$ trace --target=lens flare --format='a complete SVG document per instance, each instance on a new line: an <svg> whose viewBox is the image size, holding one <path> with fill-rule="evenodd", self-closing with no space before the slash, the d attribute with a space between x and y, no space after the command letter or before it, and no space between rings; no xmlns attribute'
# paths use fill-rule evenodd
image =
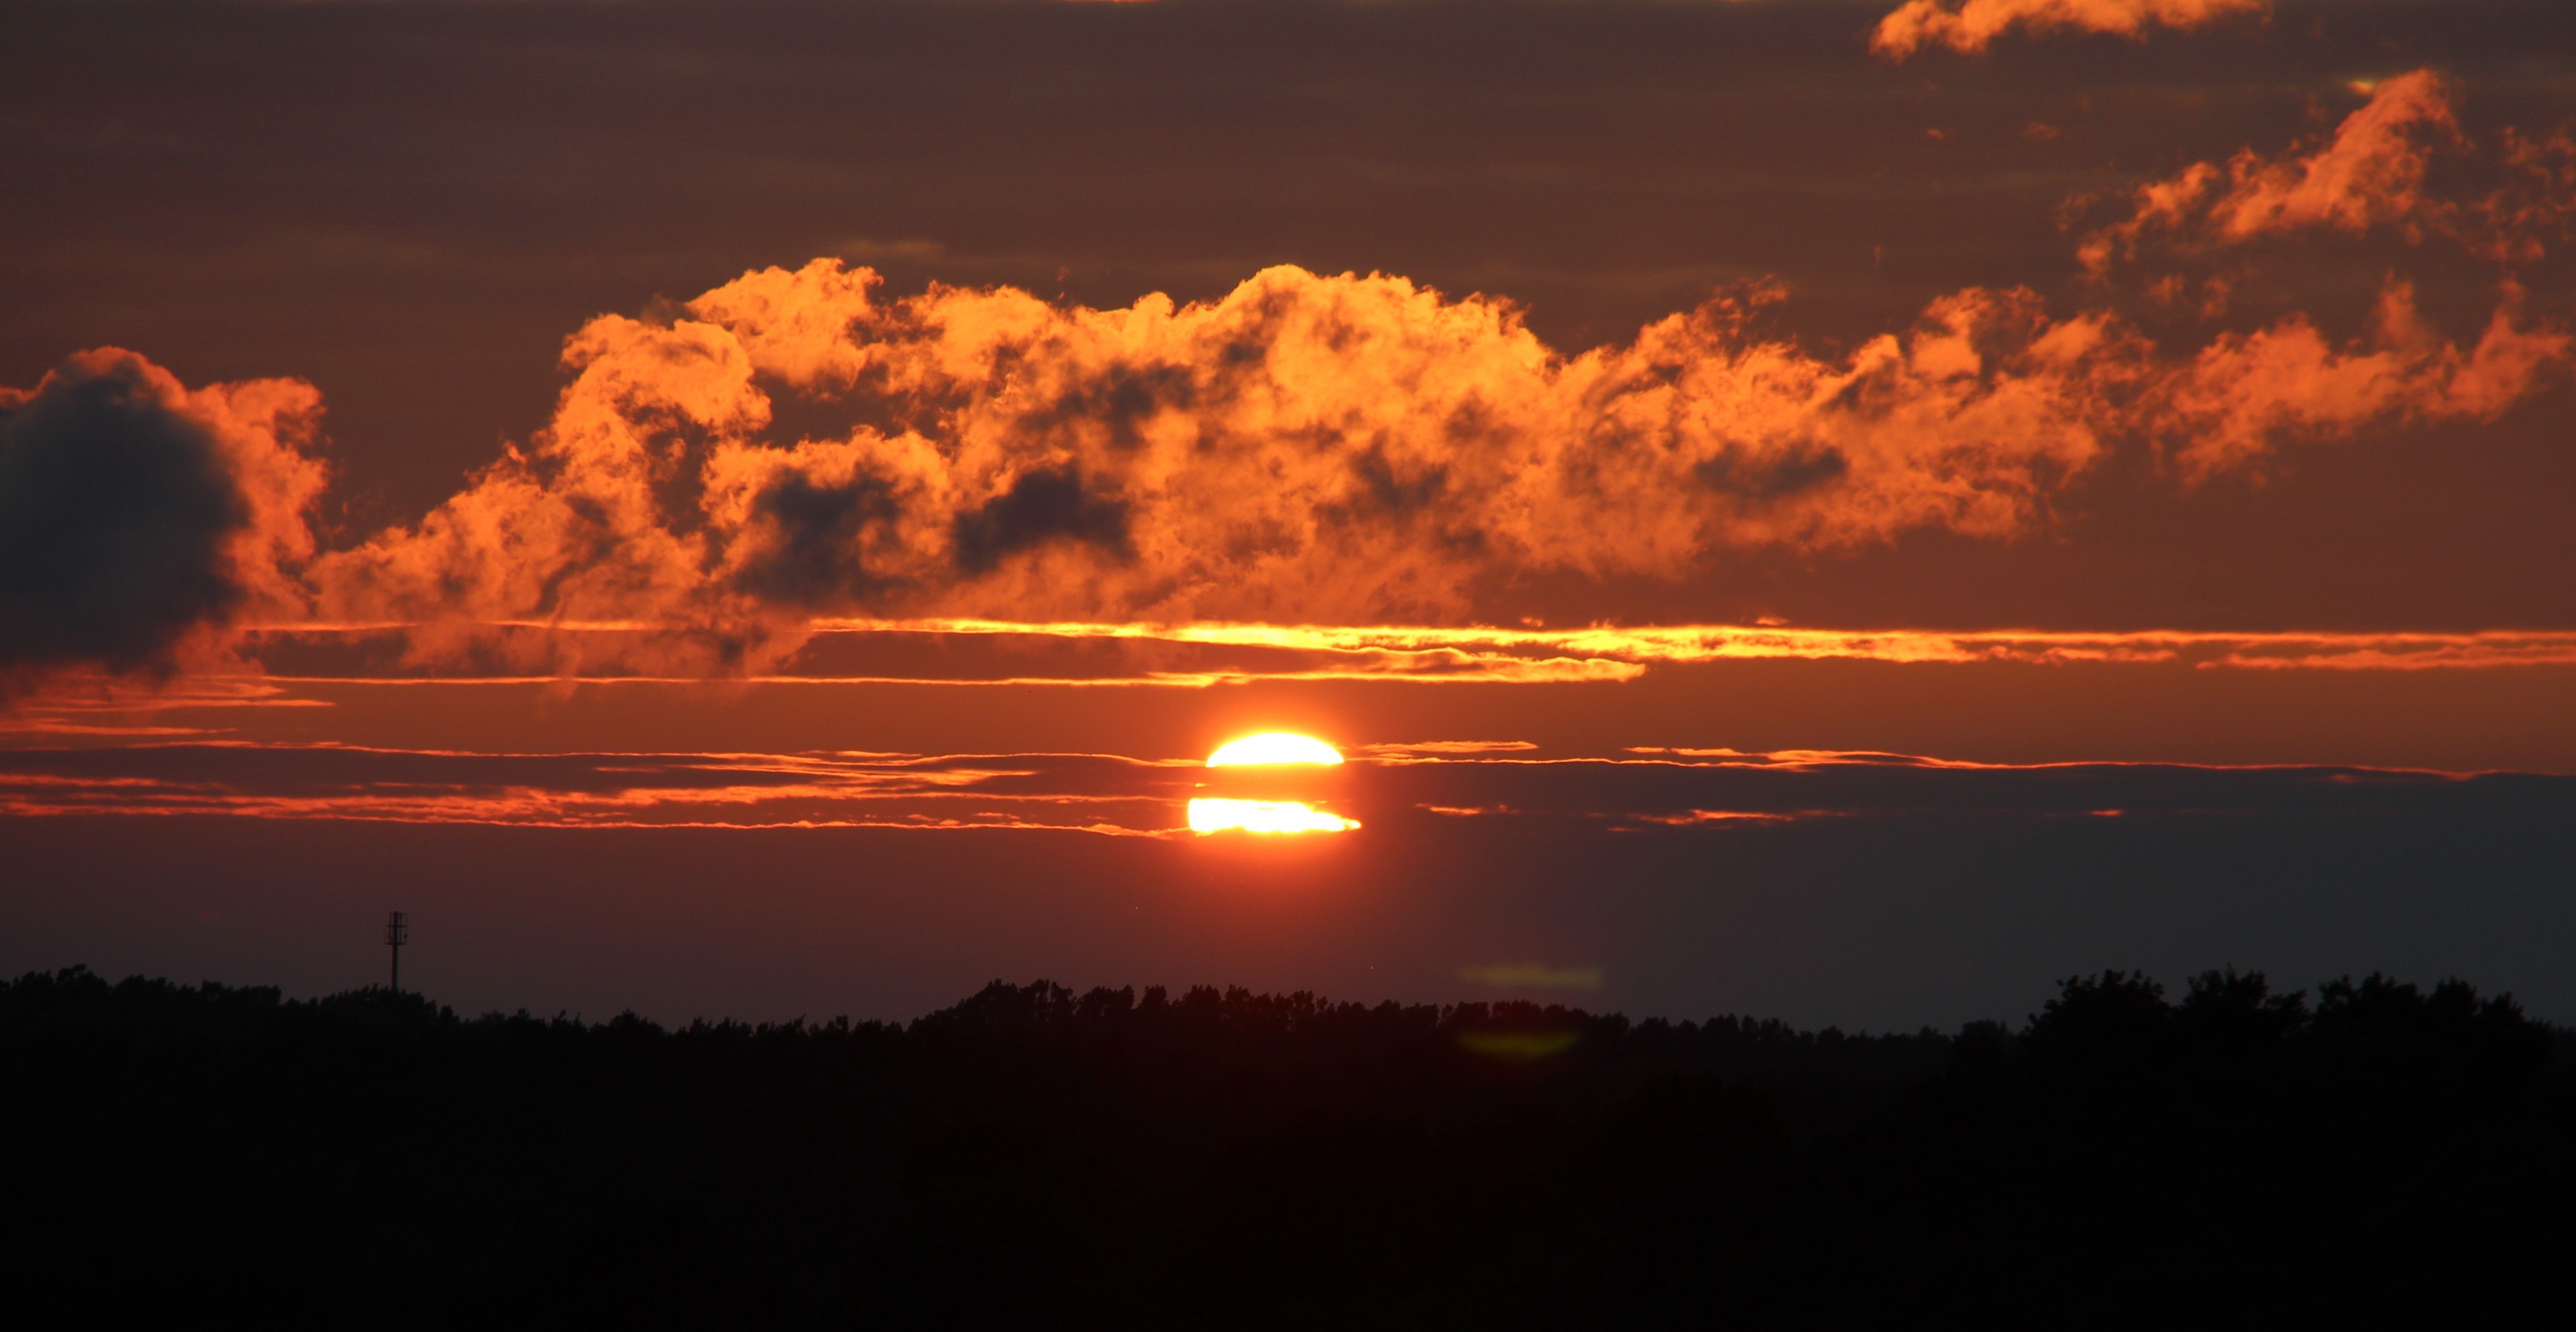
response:
<svg viewBox="0 0 2576 1332"><path fill-rule="evenodd" d="M1203 834L1234 830L1256 833L1298 833L1347 831L1361 826L1356 822L1315 808L1305 802L1207 798L1190 799L1187 813L1192 831Z"/></svg>
<svg viewBox="0 0 2576 1332"><path fill-rule="evenodd" d="M1471 1053L1507 1062L1530 1062L1554 1056L1571 1048L1578 1040L1577 1034L1570 1031L1549 1030L1545 1031L1468 1031L1458 1037L1459 1045Z"/></svg>
<svg viewBox="0 0 2576 1332"><path fill-rule="evenodd" d="M1218 748L1207 760L1208 767L1296 764L1339 765L1344 760L1337 751L1320 740L1292 733L1270 732L1240 738Z"/></svg>

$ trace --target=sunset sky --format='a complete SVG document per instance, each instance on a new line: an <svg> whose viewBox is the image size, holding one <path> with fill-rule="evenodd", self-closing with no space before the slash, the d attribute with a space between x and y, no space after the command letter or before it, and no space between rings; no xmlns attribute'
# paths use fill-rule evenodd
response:
<svg viewBox="0 0 2576 1332"><path fill-rule="evenodd" d="M1731 1012L1883 1030L2023 1014L2074 971L2263 968L2285 987L2374 970L2513 990L2545 1018L2576 1009L2576 8L2515 0L1031 0L21 2L0 11L0 165L0 970L88 966L325 992L382 980L384 912L411 914L404 982L462 1009L907 1018L995 979L1302 989L1358 1000L1531 998L1675 1017ZM1336 832L1194 834L1192 797L1304 801ZM1220 744L1274 730L1329 743L1343 764L1207 768Z"/></svg>

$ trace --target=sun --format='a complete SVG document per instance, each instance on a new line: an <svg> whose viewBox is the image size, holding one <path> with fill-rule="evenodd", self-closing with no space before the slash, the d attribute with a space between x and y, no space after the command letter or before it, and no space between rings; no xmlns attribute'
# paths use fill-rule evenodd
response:
<svg viewBox="0 0 2576 1332"><path fill-rule="evenodd" d="M1360 824L1300 799L1282 798L1299 792L1274 788L1312 785L1287 773L1267 770L1301 767L1309 769L1336 767L1344 760L1330 744L1308 736L1283 732L1266 732L1236 739L1219 747L1206 761L1209 768L1255 769L1241 778L1211 779L1218 789L1236 788L1236 797L1202 796L1188 801L1189 827L1200 834L1237 830L1250 833L1285 834L1349 831Z"/></svg>
<svg viewBox="0 0 2576 1332"><path fill-rule="evenodd" d="M1189 801L1188 817L1191 830L1202 835L1221 831L1236 830L1253 833L1284 834L1346 831L1360 826L1357 822L1313 807L1307 802L1198 798Z"/></svg>
<svg viewBox="0 0 2576 1332"><path fill-rule="evenodd" d="M1285 732L1267 732L1241 738L1222 745L1206 760L1209 767L1302 764L1339 765L1344 759L1332 746L1311 737Z"/></svg>

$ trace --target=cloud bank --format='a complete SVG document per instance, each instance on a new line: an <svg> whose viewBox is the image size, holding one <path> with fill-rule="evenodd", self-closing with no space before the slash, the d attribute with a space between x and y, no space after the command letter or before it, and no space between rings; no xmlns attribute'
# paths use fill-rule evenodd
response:
<svg viewBox="0 0 2576 1332"><path fill-rule="evenodd" d="M1122 311L1056 306L1014 289L943 289L888 303L871 298L874 274L822 259L798 271L764 270L705 295L667 326L609 315L575 336L566 363L578 373L548 431L423 521L317 565L325 615L344 620L677 619L879 611L996 617L1286 620L1337 623L1464 615L1481 585L1537 571L1678 576L1718 545L1845 548L1927 525L1993 537L2027 529L2102 447L2092 418L2121 344L2095 320L2051 321L2028 293L1968 292L1936 304L1920 329L1833 361L1745 333L1748 303L1723 300L1648 327L1630 344L1564 358L1536 340L1503 301L1447 298L1397 277L1266 270L1218 301L1182 307L1153 295ZM860 419L844 433L788 441L765 434L780 396Z"/></svg>

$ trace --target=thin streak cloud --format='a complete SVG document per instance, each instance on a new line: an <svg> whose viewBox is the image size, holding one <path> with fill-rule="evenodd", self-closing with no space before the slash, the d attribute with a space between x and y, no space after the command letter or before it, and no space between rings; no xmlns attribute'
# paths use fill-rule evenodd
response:
<svg viewBox="0 0 2576 1332"><path fill-rule="evenodd" d="M219 815L251 818L610 829L652 827L1010 829L1185 837L1205 801L1196 762L1074 754L486 754L318 745L194 743L0 751L0 816ZM1749 753L1707 749L1643 752L1621 759L1454 753L1435 763L1353 757L1336 800L1335 828L1400 828L1423 819L1569 820L1614 831L1748 828L1823 818L1908 817L1935 812L2054 819L2119 811L2184 817L2260 811L2342 816L2383 808L2563 801L2575 778L2348 767L2079 762L2011 765L1846 750Z"/></svg>
<svg viewBox="0 0 2576 1332"><path fill-rule="evenodd" d="M1884 17L1872 32L1871 49L1897 62L1935 46L1970 55L1981 54L2003 34L2019 28L2035 34L2063 31L2106 33L2139 41L2155 26L2187 31L2231 16L2269 13L2268 0L1910 0Z"/></svg>
<svg viewBox="0 0 2576 1332"><path fill-rule="evenodd" d="M971 660L943 652L917 673L812 669L744 677L746 683L1154 684L1183 687L1262 680L1328 679L1559 683L1631 679L1656 666L1763 660L1859 660L1906 664L2181 664L2195 669L2464 670L2576 664L2576 630L2400 633L1847 629L1694 625L1544 629L1490 627L1099 623L928 619L903 621L821 620L807 626L803 653L814 660L865 661L873 650L893 654L917 642L1008 640L1016 670L981 675ZM1091 675L1027 672L1030 656L1085 643L1252 654L1224 660L1086 658ZM380 674L308 675L281 668L270 679L346 681L441 677L437 667L397 661ZM569 676L464 673L457 678L525 683L571 678L673 682L697 677L615 673ZM350 632L340 627L272 626L261 637L338 639ZM645 633L638 625L551 626L553 636ZM564 654L577 659L618 656L572 647Z"/></svg>

